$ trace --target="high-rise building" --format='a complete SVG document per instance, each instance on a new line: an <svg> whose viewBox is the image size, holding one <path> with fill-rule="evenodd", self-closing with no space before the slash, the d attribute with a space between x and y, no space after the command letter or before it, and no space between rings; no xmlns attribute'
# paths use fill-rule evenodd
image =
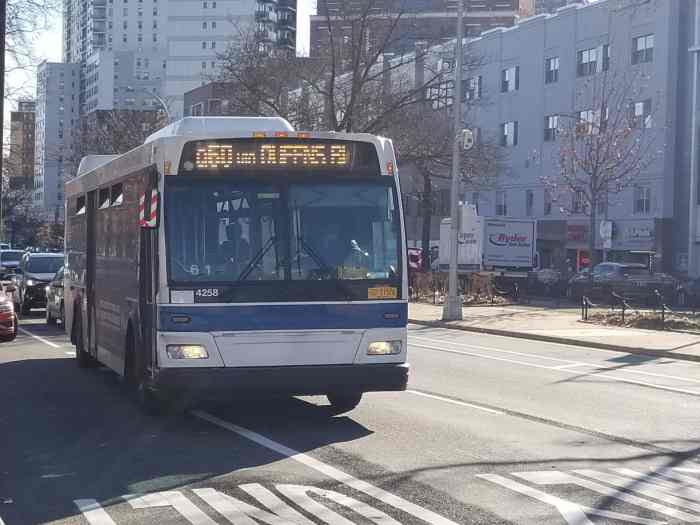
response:
<svg viewBox="0 0 700 525"><path fill-rule="evenodd" d="M37 77L36 112L35 123L34 204L45 211L50 218L63 214L63 188L64 178L73 166L72 149L73 129L79 118L78 101L79 64L71 64L43 62L38 66Z"/></svg>
<svg viewBox="0 0 700 525"><path fill-rule="evenodd" d="M454 38L457 17L456 2L452 0L381 0L373 2L369 16L375 28L375 36L380 38L383 31L381 21L385 20L388 27L399 19L396 27L392 32L391 42L386 51L404 51L412 49L417 41L423 41L429 44L436 44L447 39ZM465 34L473 35L495 27L511 26L517 22L519 17L531 15L533 10L532 0L465 0ZM353 37L350 33L355 25L348 22L367 4L351 0L328 0L323 2L318 2L318 14L311 17L311 55L318 55L329 47L329 20L334 32L345 40L351 41Z"/></svg>
<svg viewBox="0 0 700 525"><path fill-rule="evenodd" d="M19 100L17 110L11 112L10 147L9 156L7 160L7 169L9 177L9 189L27 189L33 187L34 167L34 153L35 147L34 143L35 123L35 100Z"/></svg>
<svg viewBox="0 0 700 525"><path fill-rule="evenodd" d="M255 15L256 26L255 35L261 49L269 52L273 52L294 54L296 50L297 0L257 0Z"/></svg>

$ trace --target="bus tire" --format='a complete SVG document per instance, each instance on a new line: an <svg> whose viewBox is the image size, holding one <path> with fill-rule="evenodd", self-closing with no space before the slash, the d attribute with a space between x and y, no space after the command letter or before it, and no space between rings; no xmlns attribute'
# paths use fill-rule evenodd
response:
<svg viewBox="0 0 700 525"><path fill-rule="evenodd" d="M330 404L330 409L333 414L336 415L348 412L357 407L362 398L362 393L334 393L326 395Z"/></svg>
<svg viewBox="0 0 700 525"><path fill-rule="evenodd" d="M75 345L76 361L79 368L90 368L95 366L95 359L85 350L82 326L82 315L77 315L74 320L73 329Z"/></svg>
<svg viewBox="0 0 700 525"><path fill-rule="evenodd" d="M51 310L49 306L47 304L46 313L46 321L47 325L54 326L58 323L57 322L56 318L51 315Z"/></svg>
<svg viewBox="0 0 700 525"><path fill-rule="evenodd" d="M140 409L146 414L152 416L158 416L164 413L164 405L157 392L146 381L145 367L139 361L136 357L136 339L133 329L130 325L127 331L127 336L125 360L125 369L124 374L126 385L133 394Z"/></svg>

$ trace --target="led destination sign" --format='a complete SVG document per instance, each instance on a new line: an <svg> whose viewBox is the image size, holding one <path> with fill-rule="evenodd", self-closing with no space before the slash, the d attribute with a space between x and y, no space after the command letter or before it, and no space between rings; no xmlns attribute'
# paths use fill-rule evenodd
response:
<svg viewBox="0 0 700 525"><path fill-rule="evenodd" d="M352 160L352 144L335 141L287 141L283 142L259 140L251 141L221 142L197 142L190 152L189 161L182 164L185 170L191 169L206 170L241 169L309 168L349 168Z"/></svg>

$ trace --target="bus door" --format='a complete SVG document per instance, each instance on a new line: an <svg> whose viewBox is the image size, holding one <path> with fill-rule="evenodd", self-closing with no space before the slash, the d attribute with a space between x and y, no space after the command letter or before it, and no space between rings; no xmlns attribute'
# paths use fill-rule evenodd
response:
<svg viewBox="0 0 700 525"><path fill-rule="evenodd" d="M93 356L97 356L96 303L95 285L96 275L96 221L97 199L97 189L87 193L86 212L86 279L85 283L86 287L85 292L86 296L87 316L87 334L86 341L88 342L87 347L88 352Z"/></svg>
<svg viewBox="0 0 700 525"><path fill-rule="evenodd" d="M158 230L157 222L155 226L144 226L140 227L139 252L139 310L141 333L140 346L137 350L136 360L138 369L142 371L155 363L157 316L158 264ZM157 172L154 168L147 180L146 202L145 211L147 217L150 213L152 204L150 200L152 189L157 187Z"/></svg>

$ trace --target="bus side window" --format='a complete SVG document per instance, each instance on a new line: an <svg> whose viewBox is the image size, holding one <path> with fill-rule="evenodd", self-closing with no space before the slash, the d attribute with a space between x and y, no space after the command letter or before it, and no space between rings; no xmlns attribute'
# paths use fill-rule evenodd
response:
<svg viewBox="0 0 700 525"><path fill-rule="evenodd" d="M78 197L76 206L76 210L75 214L77 215L81 215L86 213L86 198L84 195Z"/></svg>
<svg viewBox="0 0 700 525"><path fill-rule="evenodd" d="M118 206L122 204L124 198L123 191L123 187L121 183L112 186L111 191L111 206Z"/></svg>
<svg viewBox="0 0 700 525"><path fill-rule="evenodd" d="M110 205L110 192L109 188L104 188L99 190L99 208L100 210L108 208Z"/></svg>

